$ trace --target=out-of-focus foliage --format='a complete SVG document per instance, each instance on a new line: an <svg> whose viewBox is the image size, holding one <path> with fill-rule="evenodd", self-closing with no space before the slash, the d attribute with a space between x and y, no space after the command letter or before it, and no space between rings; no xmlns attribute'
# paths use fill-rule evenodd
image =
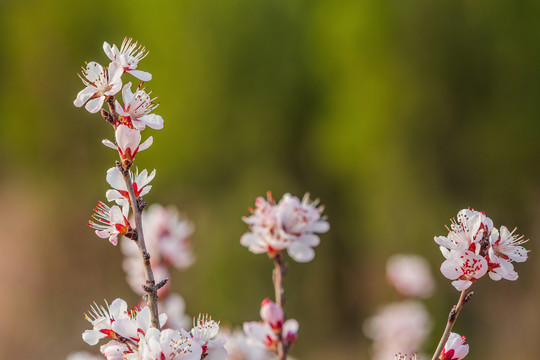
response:
<svg viewBox="0 0 540 360"><path fill-rule="evenodd" d="M535 240L540 232L540 171L538 166L540 119L540 3L536 1L352 1L219 0L159 1L2 1L0 7L0 69L1 238L3 287L1 300L0 348L3 355L19 359L59 359L72 350L87 349L79 334L88 326L82 315L92 300L122 298L138 301L124 282L119 251L94 235L85 225L93 207L106 191L105 173L117 156L99 142L114 135L103 120L71 105L82 85L76 74L85 61L108 62L101 48L103 41L120 44L124 36L133 36L151 51L138 68L153 73L154 79L146 84L163 104L155 111L165 119L164 131L145 130L155 138L153 147L136 158L140 167L156 168L158 174L147 202L173 203L187 213L196 225L194 244L198 261L189 271L173 275L173 288L185 296L189 313L207 312L231 325L258 318L260 300L272 295L271 264L263 255L252 255L238 243L246 228L241 220L256 197L271 189L278 198L286 191L300 196L307 191L322 199L331 226L310 264L291 264L285 283L287 297L286 312L300 321L299 341L292 354L301 359L369 358L368 344L361 332L363 319L392 295L384 281L385 258L396 252L416 252L429 258L435 272L443 261L432 236L445 234L444 223L467 205L485 211L498 225L519 226L520 232ZM522 277L516 282L483 280L475 284L476 295L459 320L457 330L469 338L472 359L531 359L537 355L539 272L534 252L529 262L515 266ZM451 304L458 300L456 290L439 274L438 294L428 305L438 320L427 353L434 347Z"/></svg>

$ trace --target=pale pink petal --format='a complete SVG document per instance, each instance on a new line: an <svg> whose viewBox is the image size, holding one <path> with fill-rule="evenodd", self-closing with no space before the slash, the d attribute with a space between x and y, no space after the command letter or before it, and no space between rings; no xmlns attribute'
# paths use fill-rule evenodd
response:
<svg viewBox="0 0 540 360"><path fill-rule="evenodd" d="M124 179L123 175L121 173L118 168L114 167L109 169L108 169L106 177L107 182L114 188L120 190L127 191L127 188Z"/></svg>
<svg viewBox="0 0 540 360"><path fill-rule="evenodd" d="M115 101L115 109L118 114L122 116L129 116L129 113L125 112L123 108L118 101Z"/></svg>
<svg viewBox="0 0 540 360"><path fill-rule="evenodd" d="M462 273L458 267L458 265L455 261L451 260L447 260L442 263L440 270L443 275L447 278L451 280L457 279Z"/></svg>
<svg viewBox="0 0 540 360"><path fill-rule="evenodd" d="M153 129L158 130L162 129L164 121L162 117L158 115L152 114L147 114L149 115L144 115L138 118L138 120L142 122L148 126Z"/></svg>
<svg viewBox="0 0 540 360"><path fill-rule="evenodd" d="M129 83L125 84L122 90L122 96L123 102L124 104L128 104L132 102L133 98L133 94L130 88L131 88L131 82L127 82Z"/></svg>
<svg viewBox="0 0 540 360"><path fill-rule="evenodd" d="M152 78L152 74L139 70L128 70L127 72L142 81L150 81Z"/></svg>
<svg viewBox="0 0 540 360"><path fill-rule="evenodd" d="M452 284L456 289L456 290L461 291L468 289L473 283L471 281L467 280L455 280L457 281L453 281Z"/></svg>
<svg viewBox="0 0 540 360"><path fill-rule="evenodd" d="M152 145L153 141L153 137L151 135L148 139L141 144L139 146L139 151L142 151L147 149Z"/></svg>
<svg viewBox="0 0 540 360"><path fill-rule="evenodd" d="M118 150L118 147L111 141L107 139L103 139L105 140L102 140L102 143L106 146L115 150Z"/></svg>
<svg viewBox="0 0 540 360"><path fill-rule="evenodd" d="M104 42L103 47L103 49L108 58L112 61L114 61L114 54L112 50L110 45L106 42Z"/></svg>
<svg viewBox="0 0 540 360"><path fill-rule="evenodd" d="M84 89L80 91L77 95L76 99L74 101L74 105L77 107L82 107L95 93L96 95L96 88L89 86Z"/></svg>
<svg viewBox="0 0 540 360"><path fill-rule="evenodd" d="M148 185L144 187L142 191L141 191L139 195L140 197L144 196L149 193L152 187L152 185Z"/></svg>
<svg viewBox="0 0 540 360"><path fill-rule="evenodd" d="M102 108L105 98L105 96L101 96L95 98L88 101L85 106L86 110L90 112L91 113L96 113Z"/></svg>
<svg viewBox="0 0 540 360"><path fill-rule="evenodd" d="M90 345L96 345L99 341L101 339L106 337L107 336L103 333L99 331L91 330L85 330L82 335L83 340Z"/></svg>
<svg viewBox="0 0 540 360"><path fill-rule="evenodd" d="M307 245L308 245L312 247L318 246L320 242L320 237L314 234L307 233L298 237L298 238L295 240Z"/></svg>
<svg viewBox="0 0 540 360"><path fill-rule="evenodd" d="M295 261L303 263L311 261L315 257L315 252L312 247L309 246L298 241L293 241L287 248L288 253Z"/></svg>

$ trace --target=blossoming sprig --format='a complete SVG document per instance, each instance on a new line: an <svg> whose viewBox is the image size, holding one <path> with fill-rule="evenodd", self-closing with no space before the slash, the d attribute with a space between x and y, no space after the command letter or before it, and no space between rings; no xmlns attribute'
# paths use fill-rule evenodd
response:
<svg viewBox="0 0 540 360"><path fill-rule="evenodd" d="M523 262L527 259L527 250L521 245L527 242L524 237L508 231L506 227L501 226L500 231L493 226L493 221L483 213L470 208L461 210L457 216L457 221L453 219L447 236L439 236L434 239L446 259L441 266L441 271L444 276L453 281L452 285L461 293L458 302L451 310L445 330L432 360L439 360L439 356L451 335L452 328L463 306L472 296L473 292L466 293L472 284L487 273L494 280L506 279L512 281L517 279L518 275L513 266L512 261Z"/></svg>
<svg viewBox="0 0 540 360"><path fill-rule="evenodd" d="M278 353L278 349L281 343L284 354L293 345L297 338L299 323L294 319L289 319L284 322L284 316L282 308L267 298L262 301L260 314L262 322L255 321L249 322L244 322L243 329L250 342L258 346L262 346L275 353Z"/></svg>
<svg viewBox="0 0 540 360"><path fill-rule="evenodd" d="M277 204L269 191L266 200L261 197L256 198L255 209L250 209L252 215L242 219L250 227L250 231L242 235L240 243L255 254L266 253L274 263L273 278L276 302L272 305L272 313L276 314L280 313L283 317L280 321L291 325L285 328L277 325L271 326L268 322L261 326L257 323L244 323L244 331L249 337L261 338L266 347L275 353L279 360L287 359L287 352L297 339L298 324L296 320L290 322L286 321L283 315L283 307L285 300L283 284L283 277L286 273L287 267L284 258L285 249L296 262L309 262L316 256L313 248L319 244L320 240L317 234L329 231L329 225L322 213L324 208L319 205L319 200L311 201L308 193L301 199L286 193ZM263 308L268 309L268 303L264 303L260 313L263 317Z"/></svg>

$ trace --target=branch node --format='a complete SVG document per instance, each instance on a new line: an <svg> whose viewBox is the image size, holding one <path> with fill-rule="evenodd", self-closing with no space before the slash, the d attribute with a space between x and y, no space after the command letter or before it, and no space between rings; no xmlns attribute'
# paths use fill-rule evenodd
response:
<svg viewBox="0 0 540 360"><path fill-rule="evenodd" d="M155 287L156 290L158 290L167 284L168 280L168 278L166 278L164 279L158 283Z"/></svg>
<svg viewBox="0 0 540 360"><path fill-rule="evenodd" d="M137 207L140 213L141 211L141 214L144 208L145 208L147 204L146 203L142 198L143 197L139 197L137 200Z"/></svg>

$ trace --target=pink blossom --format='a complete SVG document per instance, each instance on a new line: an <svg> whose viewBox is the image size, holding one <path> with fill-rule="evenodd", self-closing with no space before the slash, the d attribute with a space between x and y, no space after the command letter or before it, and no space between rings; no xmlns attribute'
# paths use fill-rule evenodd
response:
<svg viewBox="0 0 540 360"><path fill-rule="evenodd" d="M388 259L386 266L386 277L390 284L400 293L406 296L416 296L426 298L432 295L435 287L435 283L431 273L429 264L423 257L416 255L411 255L397 254Z"/></svg>
<svg viewBox="0 0 540 360"><path fill-rule="evenodd" d="M208 314L203 315L199 314L198 318L193 320L193 327L191 331L192 337L201 345L203 352L203 358L210 360L223 360L227 358L227 352L224 346L226 339L224 338L216 338L219 331L219 322L214 321Z"/></svg>
<svg viewBox="0 0 540 360"><path fill-rule="evenodd" d="M149 81L153 78L150 73L138 70L134 70L137 68L139 61L143 59L148 53L145 48L136 41L132 43L133 38L128 38L126 36L119 50L116 45L111 46L105 41L103 45L103 49L108 58L122 68L123 72L127 72L139 79L143 81Z"/></svg>
<svg viewBox="0 0 540 360"><path fill-rule="evenodd" d="M459 336L461 335L451 332L449 337L439 358L439 360L460 360L466 357L469 351L469 345L464 343L466 340L464 336Z"/></svg>
<svg viewBox="0 0 540 360"><path fill-rule="evenodd" d="M83 340L90 345L96 345L101 338L108 338L114 340L118 340L122 338L138 341L140 334L145 334L151 326L150 310L147 306L140 308L128 309L127 303L121 299L115 299L110 305L106 302L107 308L99 306L94 302L94 304L89 312L84 317L93 325L93 330L86 330L83 334ZM159 315L160 326L167 321L167 316L163 313Z"/></svg>
<svg viewBox="0 0 540 360"><path fill-rule="evenodd" d="M468 250L463 251L450 251L443 253L447 259L441 266L441 271L444 276L451 280L456 280L451 283L459 292L467 289L478 279L486 274L488 269L488 263L483 257Z"/></svg>
<svg viewBox="0 0 540 360"><path fill-rule="evenodd" d="M286 193L277 205L269 192L267 201L261 197L256 198L255 210L251 210L252 216L242 218L250 227L250 232L244 234L241 239L241 244L254 253L267 253L272 256L286 248L289 255L298 262L307 262L313 259L315 255L313 248L318 245L320 241L317 233L323 233L329 230L328 222L321 215L323 208L318 206L318 200L311 202L307 193L301 201L296 197Z"/></svg>
<svg viewBox="0 0 540 360"><path fill-rule="evenodd" d="M496 229L493 230L490 239L490 247L488 253L487 259L489 263L489 275L494 280L499 280L503 278L509 280L515 280L518 278L518 274L514 269L512 262L524 262L528 259L527 251L521 244L525 243L529 240L524 240L524 237L513 233L516 231L509 232L505 226L501 226L500 232Z"/></svg>
<svg viewBox="0 0 540 360"><path fill-rule="evenodd" d="M282 308L267 298L265 298L261 305L260 315L262 320L270 325L274 330L282 328L284 319L284 316Z"/></svg>
<svg viewBox="0 0 540 360"><path fill-rule="evenodd" d="M202 355L202 348L195 339L193 339L189 333L182 329L178 330L166 329L161 331L155 328L150 328L147 332L141 339L139 343L139 352L141 360L200 360Z"/></svg>
<svg viewBox="0 0 540 360"><path fill-rule="evenodd" d="M401 352L412 353L418 350L429 334L432 327L432 321L430 316L425 307L421 302L413 300L408 300L400 302L389 304L379 309L374 316L367 319L364 323L364 331L367 336L373 340L373 354L372 358L375 360L384 360L391 359L396 353Z"/></svg>
<svg viewBox="0 0 540 360"><path fill-rule="evenodd" d="M86 103L85 108L91 113L97 113L102 107L106 97L115 95L122 88L121 76L123 72L121 67L120 67L115 63L111 63L108 69L103 67L96 62L89 62L85 70L83 67L82 75L79 76L86 88L79 92L74 102L75 107L81 107Z"/></svg>
<svg viewBox="0 0 540 360"><path fill-rule="evenodd" d="M111 243L116 246L118 241L117 239L119 235L125 235L132 230L128 220L123 214L121 209L116 205L109 208L109 207L100 201L94 210L95 212L92 216L97 222L90 220L88 224L92 228L96 229L95 233L101 238L108 238Z"/></svg>
<svg viewBox="0 0 540 360"><path fill-rule="evenodd" d="M227 341L225 345L224 345L228 353L228 360L275 360L275 355L273 354L264 347L253 344L251 340L241 331L230 332L225 329L225 334Z"/></svg>
<svg viewBox="0 0 540 360"><path fill-rule="evenodd" d="M159 104L153 102L157 99L150 97L151 92L147 93L144 88L140 85L134 93L131 92L131 83L127 83L122 90L123 106L116 102L116 112L122 117L122 121L132 125L136 129L141 131L145 129L146 126L158 130L163 128L163 119L161 116L151 113Z"/></svg>
<svg viewBox="0 0 540 360"><path fill-rule="evenodd" d="M116 144L115 144L109 140L103 140L102 143L108 147L109 147L118 151L123 164L127 161L132 162L139 151L142 151L148 148L152 145L153 139L151 136L141 144L141 138L140 131L135 129L131 129L127 126L122 124L117 127L115 132Z"/></svg>
<svg viewBox="0 0 540 360"><path fill-rule="evenodd" d="M113 189L107 191L106 196L109 201L116 201L117 204L122 206L126 215L130 205L128 188L125 182L124 177L117 167L114 167L107 170L106 180ZM138 170L134 173L130 173L130 177L132 182L135 198L138 198L148 194L152 187L149 183L154 179L157 170L153 170L149 175L147 170L145 168L140 174Z"/></svg>
<svg viewBox="0 0 540 360"><path fill-rule="evenodd" d="M270 350L274 349L278 340L276 335L269 324L263 322L254 321L250 322L243 322L243 330L248 339L248 344L265 347Z"/></svg>
<svg viewBox="0 0 540 360"><path fill-rule="evenodd" d="M441 246L441 251L444 247L449 250L470 250L477 253L480 249L480 241L484 239L489 239L493 226L493 221L483 213L469 209L462 209L457 216L457 221L453 219L447 237L441 236L435 237L435 242Z"/></svg>

